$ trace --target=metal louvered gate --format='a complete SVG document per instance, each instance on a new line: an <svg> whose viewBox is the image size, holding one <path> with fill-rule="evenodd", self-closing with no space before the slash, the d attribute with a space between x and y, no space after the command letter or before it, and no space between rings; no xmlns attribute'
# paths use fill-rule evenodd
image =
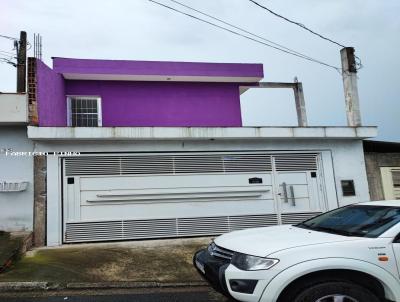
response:
<svg viewBox="0 0 400 302"><path fill-rule="evenodd" d="M323 178L319 153L268 153L264 152L203 153L90 155L63 158L64 243L80 242L213 235L251 227L268 226L283 223L294 223L326 210L323 186Z"/></svg>

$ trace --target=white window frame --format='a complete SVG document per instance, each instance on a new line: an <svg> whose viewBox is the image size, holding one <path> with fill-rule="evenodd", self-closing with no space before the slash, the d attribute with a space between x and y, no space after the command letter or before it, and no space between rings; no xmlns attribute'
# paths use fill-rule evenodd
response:
<svg viewBox="0 0 400 302"><path fill-rule="evenodd" d="M398 188L397 190L394 186L392 172L396 171L400 171L400 167L381 167L380 170L381 170L382 184L384 196L385 200L392 200L396 199L396 195Z"/></svg>
<svg viewBox="0 0 400 302"><path fill-rule="evenodd" d="M72 109L71 103L73 98L87 98L96 99L97 101L97 108L98 122L98 126L96 127L102 127L102 113L101 98L100 96L84 95L67 95L67 125L68 127L72 127L72 116L71 107Z"/></svg>

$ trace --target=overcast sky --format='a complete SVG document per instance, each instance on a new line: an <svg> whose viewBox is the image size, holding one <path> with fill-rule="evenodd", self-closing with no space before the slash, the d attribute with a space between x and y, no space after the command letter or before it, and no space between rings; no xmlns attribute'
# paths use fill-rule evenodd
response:
<svg viewBox="0 0 400 302"><path fill-rule="evenodd" d="M342 80L340 74L332 69L279 52L163 8L146 0L115 0L111 1L91 0L34 0L1 0L0 34L18 37L20 29L27 31L29 41L33 42L33 33L40 33L43 37L43 60L51 66L51 56L79 58L215 62L247 62L264 64L265 81L293 81L295 75L303 83L310 126L331 125L346 125ZM357 55L362 59L364 67L359 73L359 88L363 125L379 125L379 140L400 141L400 58L400 0L259 0L260 3L321 33L345 45L355 47ZM232 23L271 40L336 66L340 66L340 48L270 14L246 0L179 0L184 3ZM294 101L291 90L261 90L247 91L241 98L244 125L296 125ZM15 67L0 62L0 91L15 91ZM0 38L0 51L12 51L12 41ZM168 0L157 1L182 9Z"/></svg>

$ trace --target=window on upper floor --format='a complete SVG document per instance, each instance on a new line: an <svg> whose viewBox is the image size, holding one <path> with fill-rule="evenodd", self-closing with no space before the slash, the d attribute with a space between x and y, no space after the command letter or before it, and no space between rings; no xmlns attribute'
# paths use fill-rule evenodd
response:
<svg viewBox="0 0 400 302"><path fill-rule="evenodd" d="M101 97L91 96L67 96L68 112L68 126L75 127L98 127L102 126L101 101Z"/></svg>

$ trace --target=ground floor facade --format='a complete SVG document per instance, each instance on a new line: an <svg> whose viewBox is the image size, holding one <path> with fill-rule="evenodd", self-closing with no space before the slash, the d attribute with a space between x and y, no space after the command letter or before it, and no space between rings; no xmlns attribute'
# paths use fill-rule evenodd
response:
<svg viewBox="0 0 400 302"><path fill-rule="evenodd" d="M32 141L28 139L26 126L0 126L0 230L13 232L18 231L31 231L33 226L33 208L34 178L33 171L34 159L32 152L34 148Z"/></svg>
<svg viewBox="0 0 400 302"><path fill-rule="evenodd" d="M295 223L336 207L370 199L361 140L345 139L291 139L157 140L136 141L36 141L36 151L57 153L47 155L47 185L46 244L51 246L69 243L154 238L184 237L214 235L250 227ZM80 152L73 155L64 152Z"/></svg>

